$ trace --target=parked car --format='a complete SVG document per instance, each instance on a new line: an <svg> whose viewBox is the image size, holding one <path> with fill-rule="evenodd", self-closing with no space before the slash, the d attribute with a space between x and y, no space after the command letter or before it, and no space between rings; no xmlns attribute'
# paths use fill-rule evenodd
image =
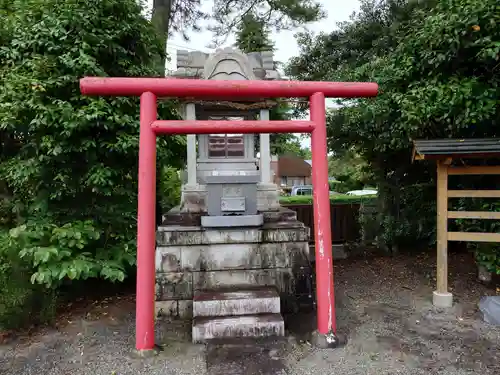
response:
<svg viewBox="0 0 500 375"><path fill-rule="evenodd" d="M347 192L346 195L355 196L376 195L378 194L378 190L369 189L365 189L363 190L355 190Z"/></svg>
<svg viewBox="0 0 500 375"><path fill-rule="evenodd" d="M290 195L293 196L297 196L302 195L309 196L313 195L313 190L312 185L296 185L298 186L293 186Z"/></svg>
<svg viewBox="0 0 500 375"><path fill-rule="evenodd" d="M292 187L292 189L290 195L293 196L297 196L301 195L308 196L312 196L313 194L313 189L312 185L299 185ZM339 193L334 191L330 191L329 194L331 196L341 194Z"/></svg>

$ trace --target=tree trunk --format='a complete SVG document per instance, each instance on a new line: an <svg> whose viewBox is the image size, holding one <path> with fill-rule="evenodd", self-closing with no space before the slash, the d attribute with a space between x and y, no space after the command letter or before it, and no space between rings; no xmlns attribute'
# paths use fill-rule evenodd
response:
<svg viewBox="0 0 500 375"><path fill-rule="evenodd" d="M165 57L161 58L158 63L158 67L164 74L166 67L165 69L166 59L166 49L172 9L172 0L153 0L152 16L151 21L161 36L163 34L162 43L163 50L165 53Z"/></svg>

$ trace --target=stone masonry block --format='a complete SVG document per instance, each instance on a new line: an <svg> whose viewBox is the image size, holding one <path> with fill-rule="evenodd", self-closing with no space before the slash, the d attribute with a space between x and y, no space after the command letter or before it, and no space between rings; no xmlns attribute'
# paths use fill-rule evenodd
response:
<svg viewBox="0 0 500 375"><path fill-rule="evenodd" d="M295 286L293 273L291 268L283 268L279 269L267 269L245 270L232 270L220 271L198 272L193 272L193 286L194 290L214 290L237 286L242 288L256 286L274 286L280 293L289 294L293 292Z"/></svg>
<svg viewBox="0 0 500 375"><path fill-rule="evenodd" d="M207 195L206 191L197 189L189 190L185 187L182 192L181 201L181 210L185 212L190 212L194 213L199 212L203 212L207 210L207 206L206 203L207 199Z"/></svg>
<svg viewBox="0 0 500 375"><path fill-rule="evenodd" d="M174 317L178 315L178 304L176 300L170 300L166 301L156 301L155 304L155 317L159 318L164 317Z"/></svg>
<svg viewBox="0 0 500 375"><path fill-rule="evenodd" d="M283 243L275 242L271 243L223 244L184 246L165 246L156 248L156 269L157 273L191 271L204 271L238 269L281 268L297 266L307 266L309 257L308 242Z"/></svg>
<svg viewBox="0 0 500 375"><path fill-rule="evenodd" d="M198 227L164 226L158 228L157 235L157 243L159 246L192 245L227 244L250 243L283 242L308 242L310 237L309 228L304 227L302 223L297 223L293 224L279 225L271 224L258 228L245 229L237 228L223 229L217 228L206 230L202 230Z"/></svg>
<svg viewBox="0 0 500 375"><path fill-rule="evenodd" d="M159 318L163 318L188 319L192 319L193 304L193 300L170 300L166 301L155 301L155 316Z"/></svg>
<svg viewBox="0 0 500 375"><path fill-rule="evenodd" d="M159 301L181 299L187 299L192 298L193 284L192 273L186 271L184 272L175 272L157 273L156 278L156 300Z"/></svg>
<svg viewBox="0 0 500 375"><path fill-rule="evenodd" d="M181 265L183 270L206 271L220 270L241 269L251 269L285 267L288 265L287 258L286 244L251 244L225 244L201 246L188 246L182 247L181 254Z"/></svg>
<svg viewBox="0 0 500 375"><path fill-rule="evenodd" d="M193 320L192 337L193 343L201 343L211 339L224 338L249 337L278 336L284 336L285 332L284 321L280 314L261 314L260 315L213 317L198 317Z"/></svg>
<svg viewBox="0 0 500 375"><path fill-rule="evenodd" d="M259 314L279 314L281 306L280 296L274 288L270 287L265 288L231 289L219 291L211 291L205 292L197 291L194 296L193 303L193 317L204 316L229 316Z"/></svg>
<svg viewBox="0 0 500 375"><path fill-rule="evenodd" d="M155 256L156 272L179 272L181 269L181 247L157 247L156 250Z"/></svg>

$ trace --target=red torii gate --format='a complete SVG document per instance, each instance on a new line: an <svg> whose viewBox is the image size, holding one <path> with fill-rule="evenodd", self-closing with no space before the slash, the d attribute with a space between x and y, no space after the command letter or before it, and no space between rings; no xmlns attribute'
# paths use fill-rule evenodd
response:
<svg viewBox="0 0 500 375"><path fill-rule="evenodd" d="M311 133L313 201L314 205L317 302L317 342L322 347L337 347L333 274L328 173L325 97L349 98L377 96L379 86L375 83L360 83L277 81L251 80L246 81L157 78L109 78L87 77L80 80L80 89L83 95L130 96L140 96L139 186L138 195L136 329L136 349L140 351L155 349L154 323L155 283L155 250L156 146L156 135L161 134L302 133ZM285 98L308 97L310 102L310 121L240 121L236 122L187 120L175 121L157 120L157 97L242 99L247 98Z"/></svg>

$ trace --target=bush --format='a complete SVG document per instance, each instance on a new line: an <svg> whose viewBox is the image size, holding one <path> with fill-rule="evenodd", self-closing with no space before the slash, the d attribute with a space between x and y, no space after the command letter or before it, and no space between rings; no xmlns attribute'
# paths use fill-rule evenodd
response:
<svg viewBox="0 0 500 375"><path fill-rule="evenodd" d="M342 195L335 195L330 197L330 202L337 204L357 204L368 201L372 201L378 198L374 195L358 196ZM280 198L280 204L284 205L291 204L303 204L305 205L313 203L313 196L284 196Z"/></svg>
<svg viewBox="0 0 500 375"><path fill-rule="evenodd" d="M424 184L415 184L403 187L395 185L385 187L379 190L378 213L378 221L380 225L377 241L378 246L394 253L400 248L405 247L425 247L435 245L436 219L436 211L435 188L433 184L426 183Z"/></svg>
<svg viewBox="0 0 500 375"><path fill-rule="evenodd" d="M496 243L478 243L470 242L466 244L468 248L474 251L475 257L477 264L483 266L489 272L500 275L500 244ZM479 232L500 233L500 222L493 220L461 219L455 221L459 231L468 232ZM461 198L453 208L460 211L469 211L500 212L500 203L490 199L467 199Z"/></svg>
<svg viewBox="0 0 500 375"><path fill-rule="evenodd" d="M79 1L37 0L9 1L0 0L0 136L2 140L0 158L0 226L11 229L9 239L6 228L0 256L0 315L11 325L45 321L61 284L89 278L123 281L129 270L134 269L137 213L137 180L139 133L139 98L83 97L79 89L79 79L85 76L113 77L164 76L163 70L157 70L157 60L164 58L164 44L153 25L141 14L142 8L137 0L111 0ZM185 136L159 137L157 151L158 165L180 167L185 150ZM160 100L158 104L158 118L173 119L178 116L172 101Z"/></svg>
<svg viewBox="0 0 500 375"><path fill-rule="evenodd" d="M41 285L33 285L30 280L32 272L30 265L19 258L16 252L11 251L8 245L9 237L7 231L1 230L0 236L0 330L4 330L48 323L54 319L56 309L57 295L55 288L47 288Z"/></svg>
<svg viewBox="0 0 500 375"><path fill-rule="evenodd" d="M159 191L158 192L161 209L162 213L167 213L171 209L179 205L181 198L181 190L182 184L178 169L170 167L161 168L160 175Z"/></svg>

